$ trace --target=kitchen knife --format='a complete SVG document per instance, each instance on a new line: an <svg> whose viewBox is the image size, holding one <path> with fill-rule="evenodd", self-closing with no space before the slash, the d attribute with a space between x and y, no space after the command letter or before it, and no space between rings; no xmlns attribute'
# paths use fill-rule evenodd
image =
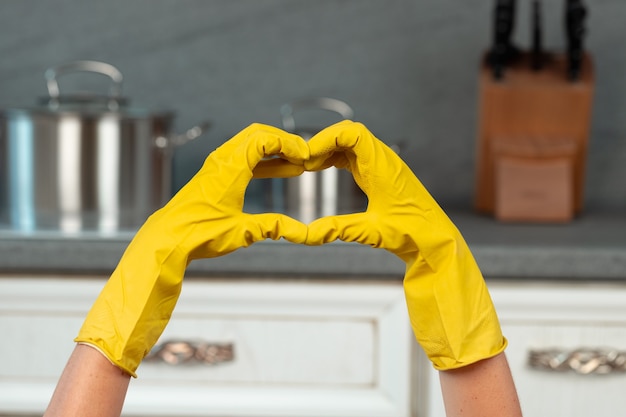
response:
<svg viewBox="0 0 626 417"><path fill-rule="evenodd" d="M518 56L519 52L512 44L511 37L514 25L515 13L515 0L496 0L493 17L493 45L491 50L488 55L488 62L492 69L494 78L497 79L502 79L504 75L504 69L514 58Z"/></svg>
<svg viewBox="0 0 626 417"><path fill-rule="evenodd" d="M567 40L568 44L567 49L567 58L568 62L567 69L567 76L572 81L576 81L580 76L581 66L583 55L583 41L586 31L584 22L587 16L587 9L581 0L567 0L565 12L565 24Z"/></svg>
<svg viewBox="0 0 626 417"><path fill-rule="evenodd" d="M535 71L540 71L543 67L543 52L542 37L541 4L539 0L534 0L532 6L532 16L531 20L532 28L532 40L531 63L531 68Z"/></svg>

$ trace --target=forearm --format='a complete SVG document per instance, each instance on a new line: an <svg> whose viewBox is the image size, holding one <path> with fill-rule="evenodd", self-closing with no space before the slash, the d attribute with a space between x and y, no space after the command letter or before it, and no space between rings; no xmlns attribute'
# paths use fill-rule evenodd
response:
<svg viewBox="0 0 626 417"><path fill-rule="evenodd" d="M522 415L514 383L505 354L502 353L496 356L462 368L440 372L440 378L442 391L447 417L521 417Z"/></svg>
<svg viewBox="0 0 626 417"><path fill-rule="evenodd" d="M120 415L129 383L130 376L111 363L105 356L90 346L78 344L74 350L62 374L44 417L119 417Z"/></svg>

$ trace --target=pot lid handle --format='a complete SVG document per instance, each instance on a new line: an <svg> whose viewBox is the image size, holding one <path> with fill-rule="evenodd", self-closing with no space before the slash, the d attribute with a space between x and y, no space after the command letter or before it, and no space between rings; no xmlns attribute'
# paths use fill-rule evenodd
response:
<svg viewBox="0 0 626 417"><path fill-rule="evenodd" d="M311 98L303 98L281 106L280 111L282 118L282 124L284 129L289 132L294 132L296 129L296 125L293 114L297 111L314 109L327 110L338 114L344 119L350 119L354 116L354 112L350 105L338 99L327 97L313 97Z"/></svg>
<svg viewBox="0 0 626 417"><path fill-rule="evenodd" d="M115 99L121 97L121 89L123 77L120 71L112 65L107 63L96 61L81 60L72 62L49 68L45 72L45 77L50 98L53 100L58 100L60 93L57 78L61 75L72 72L91 72L101 74L109 77L112 81L109 97Z"/></svg>

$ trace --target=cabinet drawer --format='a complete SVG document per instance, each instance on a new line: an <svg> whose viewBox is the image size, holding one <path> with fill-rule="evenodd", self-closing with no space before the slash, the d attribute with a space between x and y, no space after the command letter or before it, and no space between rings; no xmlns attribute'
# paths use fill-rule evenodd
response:
<svg viewBox="0 0 626 417"><path fill-rule="evenodd" d="M216 316L209 314L175 315L155 349L160 355L153 355L143 363L138 371L141 382L166 380L180 382L301 384L314 385L332 384L344 386L366 386L375 383L376 323L365 318L341 318L330 320L322 316L300 318L275 316L268 312L260 312L252 316ZM215 351L215 362L203 352Z"/></svg>
<svg viewBox="0 0 626 417"><path fill-rule="evenodd" d="M417 406L412 400L415 381L414 342L407 316L402 287L399 283L356 284L348 282L247 281L187 280L169 325L153 350L152 359L143 362L137 372L139 377L131 382L124 410L127 416L382 416L411 416ZM0 368L0 389L0 411L41 412L45 406L73 346L72 341L87 311L103 284L103 280L53 280L20 278L12 280L0 279L0 330L15 342L0 348L2 358L12 358ZM188 353L217 352L215 364L208 364Z"/></svg>

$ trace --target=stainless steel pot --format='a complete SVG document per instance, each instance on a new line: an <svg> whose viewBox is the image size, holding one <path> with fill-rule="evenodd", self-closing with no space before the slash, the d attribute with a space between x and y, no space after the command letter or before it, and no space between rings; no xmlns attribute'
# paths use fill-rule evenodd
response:
<svg viewBox="0 0 626 417"><path fill-rule="evenodd" d="M353 177L348 171L332 167L320 172L305 172L299 176L285 180L275 179L272 188L273 204L275 211L282 211L303 222L308 223L320 217L366 210L367 198L354 181ZM285 130L299 135L307 140L320 131L325 125L315 124L311 127L305 127L301 124L296 124L293 114L298 113L301 118L306 112L319 113L319 111L334 113L335 119L338 115L341 120L352 118L354 114L353 109L346 103L337 99L326 97L315 97L298 100L281 106L282 125Z"/></svg>
<svg viewBox="0 0 626 417"><path fill-rule="evenodd" d="M45 73L49 95L42 104L31 108L14 108L0 111L0 227L23 232L49 230L73 233L92 230L105 233L137 228L153 211L161 206L171 195L171 178L172 154L174 147L193 139L201 134L206 125L194 127L183 135L170 134L174 113L170 111L152 111L142 108L130 107L121 94L122 74L114 67L105 63L93 61L78 61L50 69ZM59 93L57 76L78 72L87 72L105 75L111 79L111 90L107 95L79 94L64 96Z"/></svg>

